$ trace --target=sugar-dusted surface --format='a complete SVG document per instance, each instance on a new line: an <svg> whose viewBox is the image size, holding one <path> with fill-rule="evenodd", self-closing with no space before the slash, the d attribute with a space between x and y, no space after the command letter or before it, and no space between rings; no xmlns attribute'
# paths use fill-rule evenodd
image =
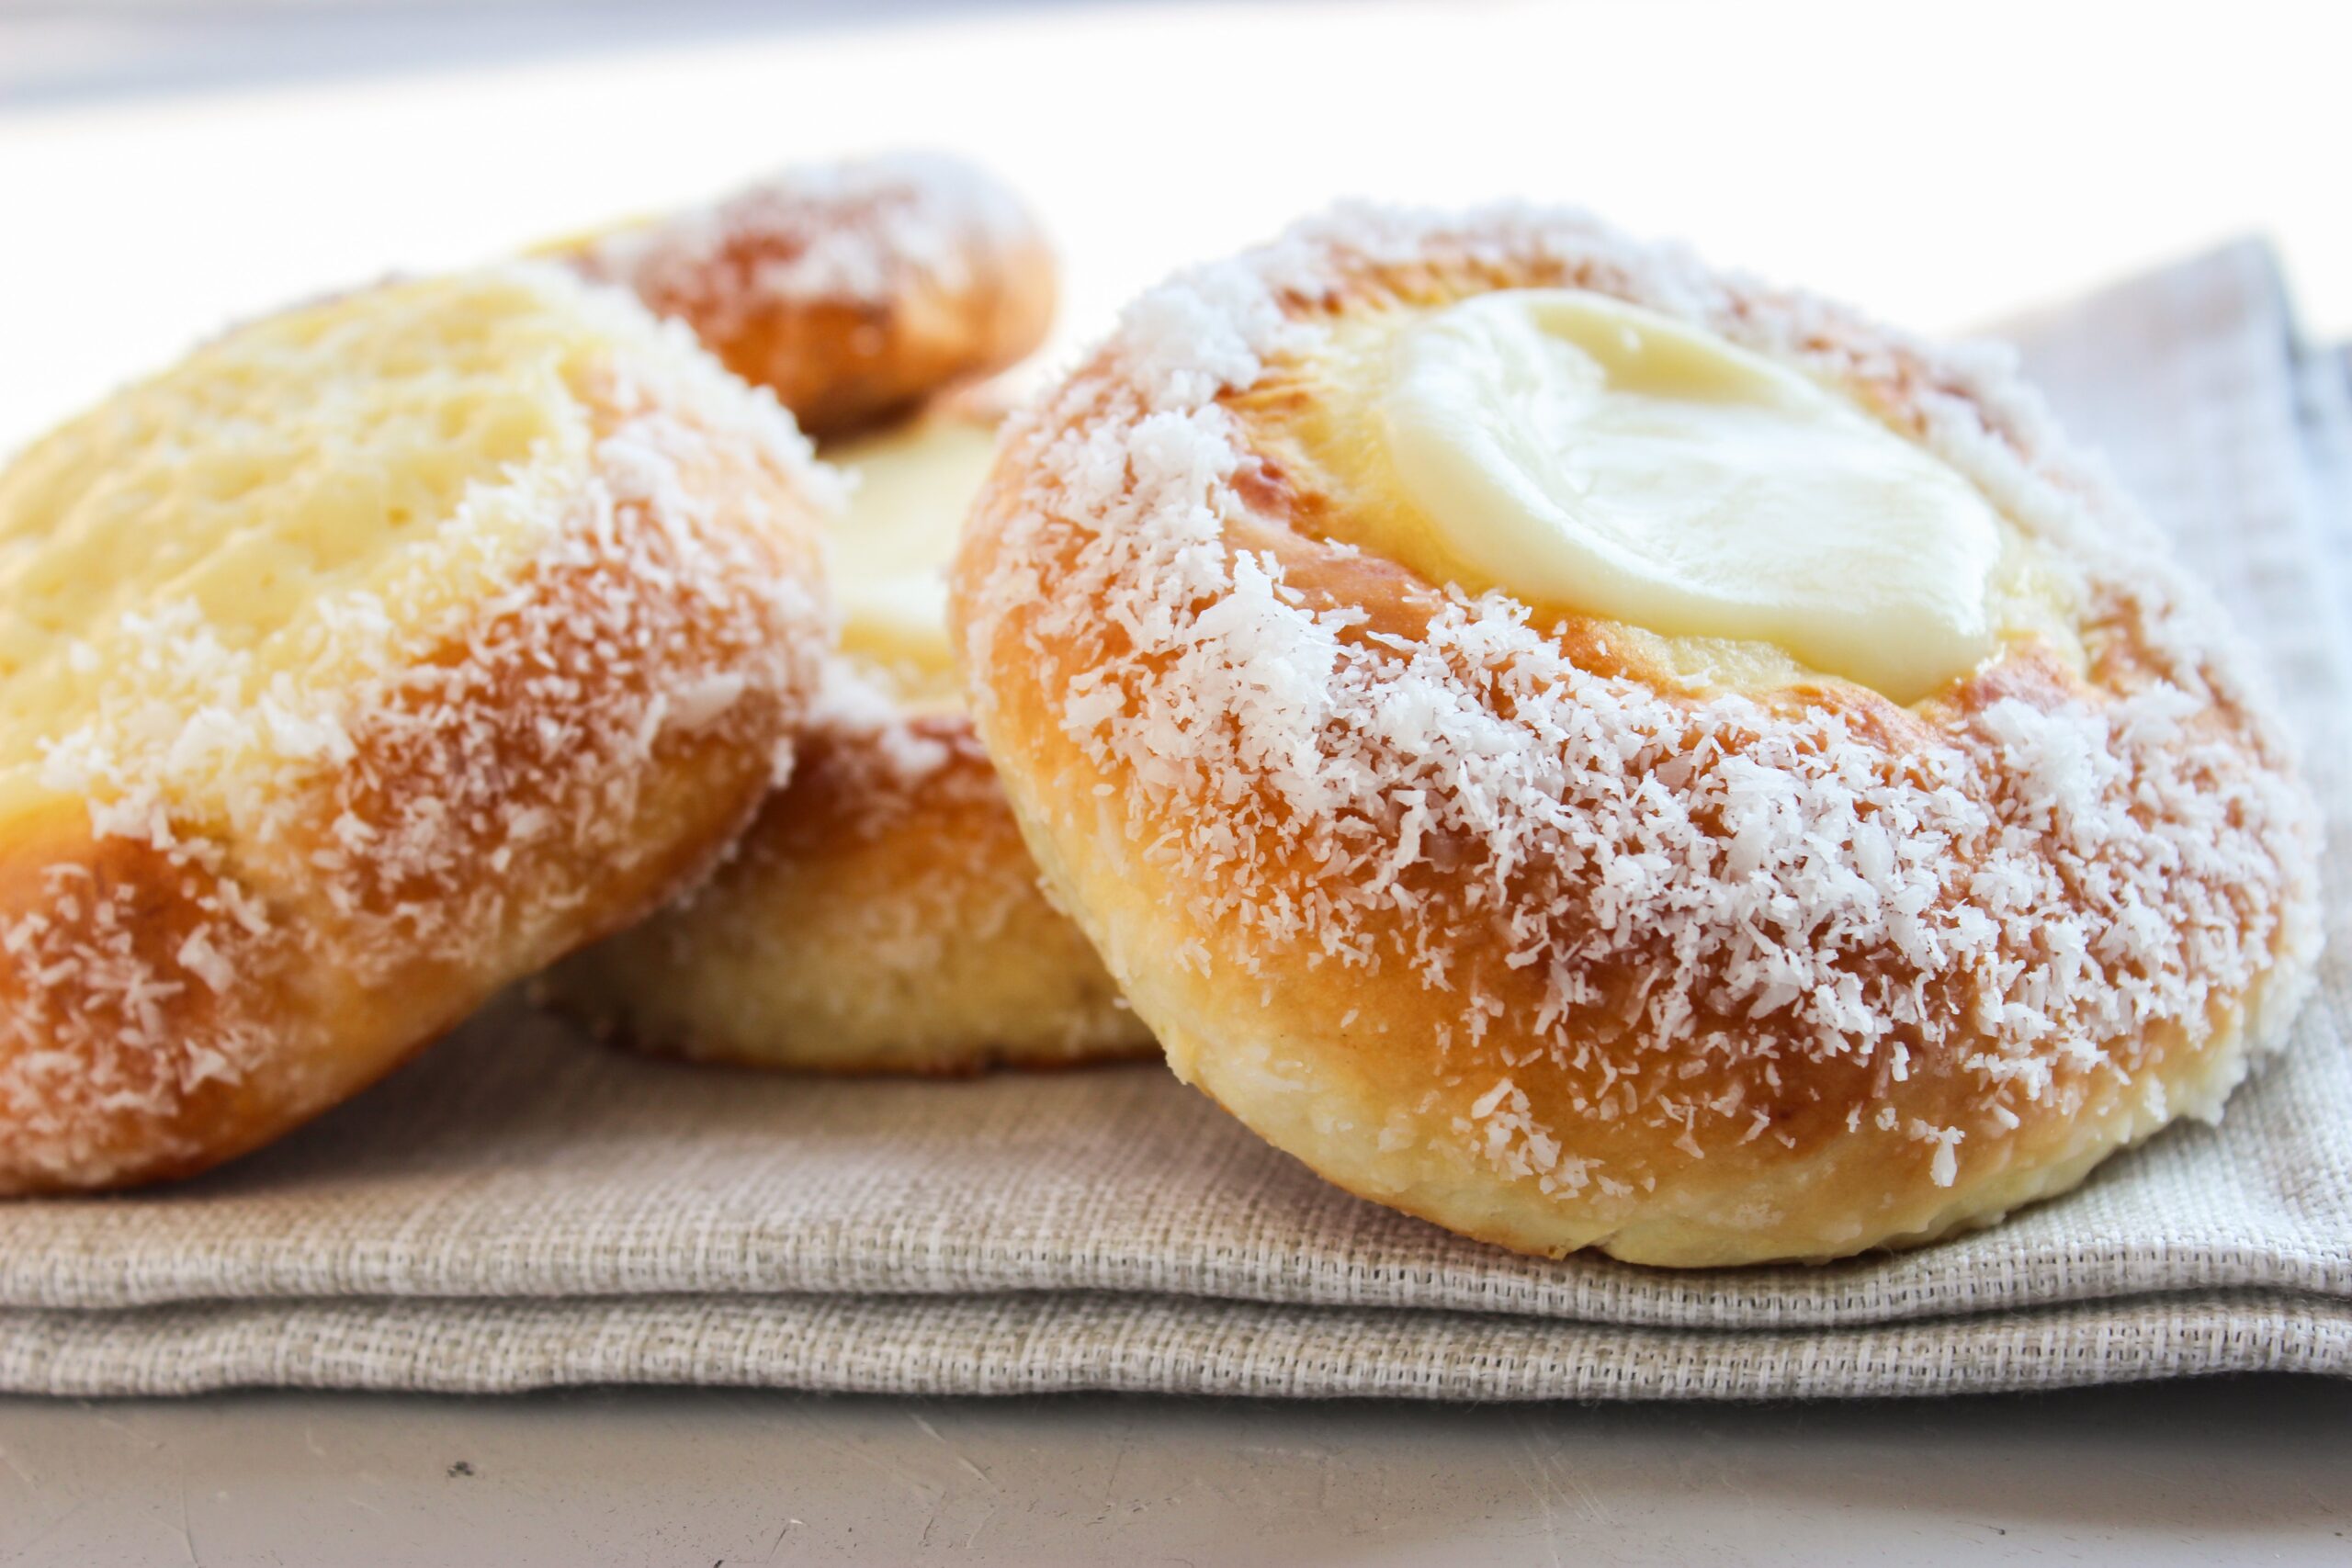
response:
<svg viewBox="0 0 2352 1568"><path fill-rule="evenodd" d="M1307 222L1263 251L1182 276L1132 307L1112 342L1021 430L968 548L958 596L981 723L1057 877L1182 1072L1343 1184L1514 1245L1546 1250L1599 1243L1652 1260L1701 1261L1840 1251L1998 1214L2182 1113L2209 1116L2294 1010L2317 943L2313 812L2236 640L2120 493L2074 457L1996 354L1936 350L1815 300L1707 272L1678 251L1636 244L1577 215L1506 208L1457 219L1368 209ZM2061 572L2087 669L2031 640L1908 711L1837 682L1749 693L1671 681L1610 624L1570 617L1540 630L1512 600L1441 592L1342 543L1351 498L1265 448L1250 405L1310 376L1334 316L1400 309L1513 284L1594 288L1691 321L1862 397L1992 496ZM1909 1183L1955 1191L1948 1204L1890 1200Z"/></svg>

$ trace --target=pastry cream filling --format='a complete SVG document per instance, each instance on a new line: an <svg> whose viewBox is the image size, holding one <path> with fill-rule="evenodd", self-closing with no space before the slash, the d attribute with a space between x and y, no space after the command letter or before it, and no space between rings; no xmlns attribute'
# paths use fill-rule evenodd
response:
<svg viewBox="0 0 2352 1568"><path fill-rule="evenodd" d="M946 569L955 552L964 517L987 477L994 449L994 431L979 420L938 417L830 448L823 455L854 477L851 503L829 533L833 587L842 612L842 651L887 681L902 699L952 702L955 682L946 628Z"/></svg>
<svg viewBox="0 0 2352 1568"><path fill-rule="evenodd" d="M1961 474L1826 387L1703 331L1602 295L1567 289L1518 289L1484 294L1411 321L1393 340L1376 407L1381 443L1400 490L1424 518L1455 580L1678 637L1768 642L1811 667L1909 703L1976 667L1996 646L1992 591L2006 536L1999 514Z"/></svg>

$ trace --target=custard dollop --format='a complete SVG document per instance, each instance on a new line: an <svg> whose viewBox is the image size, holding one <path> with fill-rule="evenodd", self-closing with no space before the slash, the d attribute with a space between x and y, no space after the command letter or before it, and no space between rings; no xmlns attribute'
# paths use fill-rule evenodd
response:
<svg viewBox="0 0 2352 1568"><path fill-rule="evenodd" d="M1770 644L1807 667L1913 702L1981 664L1998 646L1992 587L2004 553L2005 524L1983 494L1950 466L1835 389L1702 329L1596 292L1532 288L1487 293L1417 317L1389 343L1373 410L1390 470L1424 525L1417 545L1439 559L1413 563L1442 578L1627 624L1666 636Z"/></svg>
<svg viewBox="0 0 2352 1568"><path fill-rule="evenodd" d="M842 651L905 702L953 706L956 690L946 626L946 568L952 559L964 518L988 475L994 450L994 428L980 419L943 412L876 435L827 446L823 456L852 477L849 508L827 530L831 579L842 617Z"/></svg>

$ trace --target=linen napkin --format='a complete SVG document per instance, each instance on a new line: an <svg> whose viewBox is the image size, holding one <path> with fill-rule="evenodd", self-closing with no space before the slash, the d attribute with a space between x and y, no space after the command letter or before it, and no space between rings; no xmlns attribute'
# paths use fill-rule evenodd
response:
<svg viewBox="0 0 2352 1568"><path fill-rule="evenodd" d="M579 1382L698 1382L936 1393L1098 1389L1475 1398L1933 1394L2274 1368L2352 1375L2352 782L2342 771L2352 672L2352 366L2301 346L2269 254L2247 242L2016 324L2010 333L2078 439L2098 447L2266 651L2328 814L2329 957L2290 1049L2237 1094L2221 1127L2182 1126L2108 1164L2080 1190L1959 1241L1827 1267L1670 1274L1590 1258L1532 1260L1465 1241L1331 1190L1155 1066L928 1084L773 1077L643 1061L593 1046L510 998L380 1088L260 1155L196 1182L148 1193L0 1205L0 1390L72 1394L181 1393L233 1385L501 1391Z"/></svg>

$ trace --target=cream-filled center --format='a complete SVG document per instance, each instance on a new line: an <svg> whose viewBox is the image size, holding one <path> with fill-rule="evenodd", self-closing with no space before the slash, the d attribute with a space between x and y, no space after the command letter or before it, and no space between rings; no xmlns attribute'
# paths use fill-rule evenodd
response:
<svg viewBox="0 0 2352 1568"><path fill-rule="evenodd" d="M1996 646L1990 590L2005 538L1998 513L1960 473L1826 386L1697 328L1594 292L1521 288L1481 295L1412 321L1393 341L1378 409L1382 443L1398 484L1474 589L1488 588L1675 636L1768 641L1811 667L1909 703L1976 667Z"/></svg>
<svg viewBox="0 0 2352 1568"><path fill-rule="evenodd" d="M830 530L830 556L835 596L842 610L842 650L910 702L952 701L956 688L946 628L946 573L967 511L986 479L994 450L994 430L978 420L941 415L826 450L825 457L854 477L850 506Z"/></svg>

